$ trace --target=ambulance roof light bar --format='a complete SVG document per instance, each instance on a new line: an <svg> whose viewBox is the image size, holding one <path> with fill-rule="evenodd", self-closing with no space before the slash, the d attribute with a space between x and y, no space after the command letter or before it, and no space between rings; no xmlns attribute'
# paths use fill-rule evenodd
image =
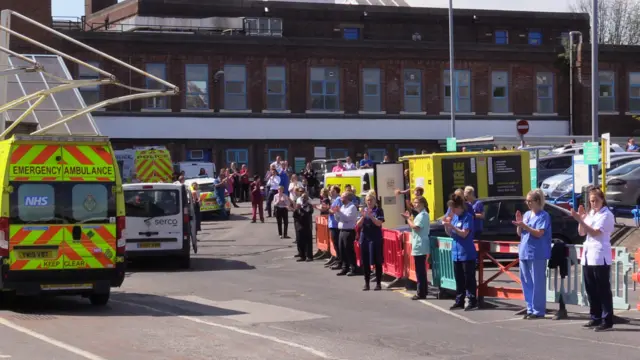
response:
<svg viewBox="0 0 640 360"><path fill-rule="evenodd" d="M62 141L73 142L107 142L109 137L103 136L75 136L53 135L38 135L36 136L32 135L16 134L13 138L17 141L47 141L58 142Z"/></svg>
<svg viewBox="0 0 640 360"><path fill-rule="evenodd" d="M99 80L97 85L112 84L126 88L139 93L110 99L79 110L74 113L60 118L52 124L41 128L32 134L37 135L42 134L60 125L105 106L123 102L161 96L174 96L179 94L179 88L175 85L135 67L83 43L12 10L2 10L0 14L0 69L7 69L9 64L8 55L16 56L24 61L23 56L16 54L9 49L11 35L66 59L79 65L90 69L107 78ZM114 75L65 53L37 41L10 29L12 17L18 18L45 31L74 44L143 76L166 86L168 90L157 91L132 87L119 82ZM42 96L46 96L50 93L40 91L35 94L27 95L20 99L15 100L6 105L7 79L0 71L0 113L26 101L37 100L42 103ZM74 85L83 81L79 80L69 80L68 83L48 90L51 93L69 90L63 86L73 84L76 89L87 84L76 86ZM11 125L14 127L35 109L33 105ZM1 132L0 139L4 139L8 133L5 129L5 122L0 118L0 128ZM100 135L98 129L96 128L97 135ZM25 60L29 63L33 62Z"/></svg>

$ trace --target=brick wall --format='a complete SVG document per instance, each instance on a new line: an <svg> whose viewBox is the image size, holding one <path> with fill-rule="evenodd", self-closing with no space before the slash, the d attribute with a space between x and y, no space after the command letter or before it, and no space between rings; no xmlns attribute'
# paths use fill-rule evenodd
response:
<svg viewBox="0 0 640 360"><path fill-rule="evenodd" d="M51 0L2 0L0 9L9 9L17 12L49 27L52 21L52 9ZM16 17L12 17L11 22L11 29L12 29L37 41L44 43L49 43L52 38L50 34ZM41 53L43 51L28 43L14 37L11 37L11 48L19 52L26 53L31 53L36 52Z"/></svg>

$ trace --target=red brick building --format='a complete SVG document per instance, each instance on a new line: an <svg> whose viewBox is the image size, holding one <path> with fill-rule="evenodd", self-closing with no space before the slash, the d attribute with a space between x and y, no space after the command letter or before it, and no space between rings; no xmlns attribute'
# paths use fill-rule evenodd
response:
<svg viewBox="0 0 640 360"><path fill-rule="evenodd" d="M168 144L176 159L204 159L223 164L234 160L261 169L277 155L310 160L318 155L359 157L366 150L376 159L387 153L393 157L435 148L450 134L449 96L455 96L457 139L489 135L515 135L515 119L529 119L531 135L569 135L569 63L560 57L565 51L562 41L570 31L580 31L588 44L589 22L587 14L459 10L454 11L455 74L453 87L448 82L448 18L446 9L223 0L213 1L185 0L170 2L155 0L86 0L87 15L78 23L54 23L64 33L177 84L182 91L177 97L122 103L93 114L101 130L119 147L152 144ZM603 47L601 57L601 130L616 136L629 136L637 126L629 114L640 112L640 75L634 57L638 50ZM579 60L575 74L573 135L590 134L589 64ZM98 65L136 87L158 87L135 74L126 73L106 62ZM83 89L84 99L89 103L127 93L121 88ZM53 44L87 61L98 59L67 44ZM72 67L75 76L87 78L94 75ZM587 49L579 49L578 60L589 59Z"/></svg>

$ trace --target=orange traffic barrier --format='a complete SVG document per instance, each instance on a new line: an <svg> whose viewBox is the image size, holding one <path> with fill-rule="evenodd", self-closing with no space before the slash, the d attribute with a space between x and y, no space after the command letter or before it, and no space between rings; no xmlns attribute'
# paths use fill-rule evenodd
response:
<svg viewBox="0 0 640 360"><path fill-rule="evenodd" d="M316 218L316 237L317 249L324 252L329 251L330 237L328 226L328 217L325 215L321 215Z"/></svg>
<svg viewBox="0 0 640 360"><path fill-rule="evenodd" d="M521 282L519 276L509 270L519 265L518 252L519 242L489 241L476 241L476 246L478 250L478 260L479 264L478 275L478 300L482 302L484 297L490 297L510 299L524 300L523 292L521 287L515 288L499 286L491 286L490 283L501 275L506 275L520 286ZM507 265L503 265L491 255L491 253L514 254L516 258ZM485 280L485 269L484 260L488 259L499 268L497 273Z"/></svg>
<svg viewBox="0 0 640 360"><path fill-rule="evenodd" d="M404 237L400 231L383 228L383 273L390 276L400 279L404 277L405 271L403 245Z"/></svg>

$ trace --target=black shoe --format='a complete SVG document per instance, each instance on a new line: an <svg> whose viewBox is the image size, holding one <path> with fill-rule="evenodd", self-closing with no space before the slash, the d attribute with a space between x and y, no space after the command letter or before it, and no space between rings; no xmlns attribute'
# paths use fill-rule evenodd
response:
<svg viewBox="0 0 640 360"><path fill-rule="evenodd" d="M341 270L342 268L342 266L338 264L331 266L331 268L329 269L334 270Z"/></svg>
<svg viewBox="0 0 640 360"><path fill-rule="evenodd" d="M281 235L278 237L281 239L283 239L283 236Z"/></svg>
<svg viewBox="0 0 640 360"><path fill-rule="evenodd" d="M410 299L415 301L418 300L426 299L426 296L418 296L417 294L415 295Z"/></svg>
<svg viewBox="0 0 640 360"><path fill-rule="evenodd" d="M525 320L526 320L531 316L533 316L533 314L530 314L528 313L524 315L522 319Z"/></svg>
<svg viewBox="0 0 640 360"><path fill-rule="evenodd" d="M334 258L329 259L326 263L325 261L324 267L330 267L334 265L336 261L336 259Z"/></svg>
<svg viewBox="0 0 640 360"><path fill-rule="evenodd" d="M350 271L345 275L351 277L359 275L357 273L353 271Z"/></svg>
<svg viewBox="0 0 640 360"><path fill-rule="evenodd" d="M261 219L261 223L264 223L266 221L262 220Z"/></svg>
<svg viewBox="0 0 640 360"><path fill-rule="evenodd" d="M291 238L287 235L283 235L285 236L282 238L286 239L290 239Z"/></svg>
<svg viewBox="0 0 640 360"><path fill-rule="evenodd" d="M475 309L479 307L478 306L476 302L470 302L464 309L464 311L470 311Z"/></svg>
<svg viewBox="0 0 640 360"><path fill-rule="evenodd" d="M306 259L302 258L300 258L295 261L297 262L302 262L306 261ZM297 256L299 256L298 254Z"/></svg>
<svg viewBox="0 0 640 360"><path fill-rule="evenodd" d="M315 260L312 258L308 258L307 257L306 262L312 262Z"/></svg>
<svg viewBox="0 0 640 360"><path fill-rule="evenodd" d="M295 254L294 257L298 258L301 256L299 254Z"/></svg>
<svg viewBox="0 0 640 360"><path fill-rule="evenodd" d="M375 286L374 291L378 291L382 290L381 283L380 285L379 283Z"/></svg>
<svg viewBox="0 0 640 360"><path fill-rule="evenodd" d="M343 270L339 272L335 275L339 276L342 276L347 275L348 271L347 270Z"/></svg>
<svg viewBox="0 0 640 360"><path fill-rule="evenodd" d="M597 332L603 332L611 330L613 327L613 325L611 324L605 324L603 323L596 327L595 327L594 331Z"/></svg>
<svg viewBox="0 0 640 360"><path fill-rule="evenodd" d="M544 316L537 315L531 314L527 317L527 320L536 320L543 319L546 317Z"/></svg>
<svg viewBox="0 0 640 360"><path fill-rule="evenodd" d="M251 223L256 223L256 220L252 220Z"/></svg>
<svg viewBox="0 0 640 360"><path fill-rule="evenodd" d="M453 305L449 308L449 310L464 309L464 304L457 303L453 303L455 304Z"/></svg>
<svg viewBox="0 0 640 360"><path fill-rule="evenodd" d="M582 326L585 328L593 328L597 327L601 325L601 321L595 320L591 320Z"/></svg>
<svg viewBox="0 0 640 360"><path fill-rule="evenodd" d="M370 287L368 283L363 287L363 291L369 291L370 289Z"/></svg>

